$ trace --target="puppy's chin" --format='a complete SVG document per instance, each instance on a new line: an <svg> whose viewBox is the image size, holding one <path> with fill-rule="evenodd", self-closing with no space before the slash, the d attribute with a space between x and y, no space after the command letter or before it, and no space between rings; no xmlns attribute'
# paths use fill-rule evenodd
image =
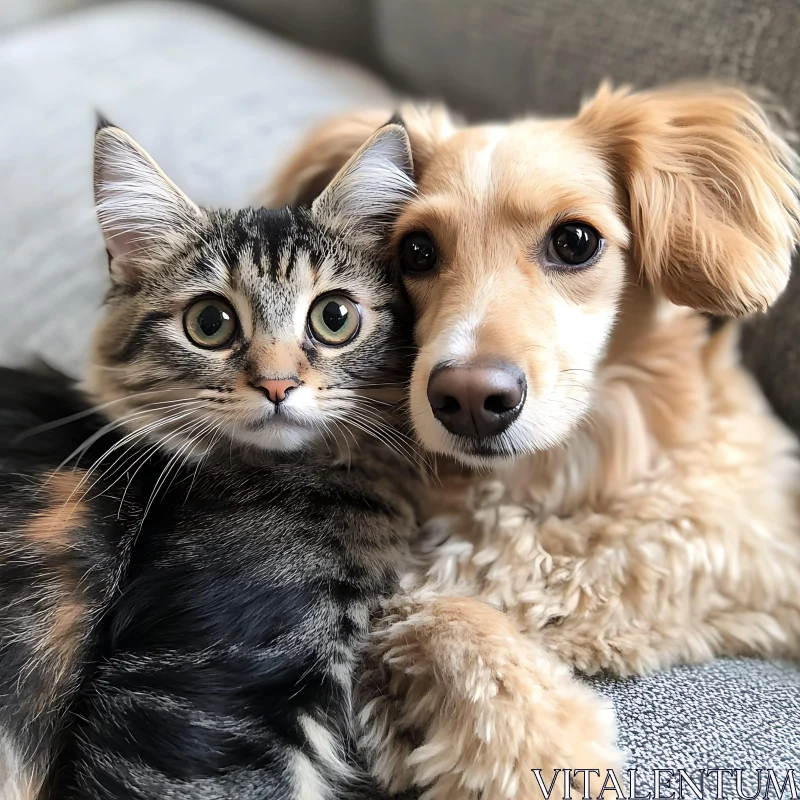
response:
<svg viewBox="0 0 800 800"><path fill-rule="evenodd" d="M480 470L488 470L503 463L512 462L525 454L517 451L512 443L505 440L503 436L494 436L479 440L453 435L445 432L445 444L435 449L439 454L449 456L466 466Z"/></svg>

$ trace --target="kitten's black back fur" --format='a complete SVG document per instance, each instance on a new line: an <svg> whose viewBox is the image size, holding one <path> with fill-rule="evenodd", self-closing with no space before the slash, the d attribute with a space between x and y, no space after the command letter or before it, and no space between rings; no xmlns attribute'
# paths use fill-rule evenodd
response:
<svg viewBox="0 0 800 800"><path fill-rule="evenodd" d="M85 416L86 404L62 375L42 376L0 369L0 601L0 772L25 781L22 763L39 765L48 761L55 740L62 736L66 708L65 699L73 697L86 673L79 665L90 662L96 653L96 625L110 602L135 522L125 505L117 520L113 498L103 495L101 486L89 512L67 521L67 486L46 481L62 460L96 432L103 422L95 416ZM36 429L79 414L74 423L52 429ZM70 540L61 539L60 530L69 526ZM74 613L80 604L80 620Z"/></svg>

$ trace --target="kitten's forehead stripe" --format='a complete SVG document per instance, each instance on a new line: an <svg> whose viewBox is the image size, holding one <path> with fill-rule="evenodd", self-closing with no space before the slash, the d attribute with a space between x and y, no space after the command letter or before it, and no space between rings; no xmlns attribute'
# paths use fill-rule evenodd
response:
<svg viewBox="0 0 800 800"><path fill-rule="evenodd" d="M287 283L291 281L301 252L305 253L313 271L323 256L318 233L305 215L298 215L287 207L279 210L263 209L247 209L230 214L217 213L215 222L224 251L230 274L235 275L243 263L251 263L259 278L267 278L276 283Z"/></svg>
<svg viewBox="0 0 800 800"><path fill-rule="evenodd" d="M295 266L297 259L297 254L298 246L296 241L292 240L289 244L283 269L283 279L287 281L291 279L292 272Z"/></svg>

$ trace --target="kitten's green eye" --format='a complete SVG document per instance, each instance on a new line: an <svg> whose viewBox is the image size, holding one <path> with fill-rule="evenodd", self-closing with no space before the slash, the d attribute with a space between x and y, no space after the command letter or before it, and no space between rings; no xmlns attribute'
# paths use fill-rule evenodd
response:
<svg viewBox="0 0 800 800"><path fill-rule="evenodd" d="M339 346L347 343L354 339L358 333L360 326L360 311L358 305L345 296L336 294L327 294L316 300L310 310L308 322L311 335L318 341L329 346Z"/></svg>
<svg viewBox="0 0 800 800"><path fill-rule="evenodd" d="M190 340L199 347L208 348L222 348L230 344L238 328L237 319L234 311L226 301L217 297L206 297L192 303L187 309L184 316L185 331Z"/></svg>

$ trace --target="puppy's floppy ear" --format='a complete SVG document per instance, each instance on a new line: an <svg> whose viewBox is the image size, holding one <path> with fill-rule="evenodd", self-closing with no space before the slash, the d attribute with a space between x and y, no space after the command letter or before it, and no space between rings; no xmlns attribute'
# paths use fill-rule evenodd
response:
<svg viewBox="0 0 800 800"><path fill-rule="evenodd" d="M401 119L411 141L417 175L422 170L433 153L437 141L454 129L454 123L444 106L418 106L404 103L395 118L389 110L364 111L345 114L325 120L314 128L287 161L270 185L257 199L259 203L271 208L286 205L310 205L351 157L379 127L396 118Z"/></svg>
<svg viewBox="0 0 800 800"><path fill-rule="evenodd" d="M403 206L415 192L414 169L410 143L403 124L393 122L382 127L367 140L337 174L312 205L312 215L330 228L339 231L363 245L371 246L378 243Z"/></svg>
<svg viewBox="0 0 800 800"><path fill-rule="evenodd" d="M800 236L796 154L772 126L763 109L743 91L729 87L709 85L686 85L648 92L613 91L604 86L582 109L575 122L590 144L599 149L615 173L629 207L635 260L641 274L675 303L714 313L740 315L764 309L775 300L787 283L792 252Z"/></svg>

